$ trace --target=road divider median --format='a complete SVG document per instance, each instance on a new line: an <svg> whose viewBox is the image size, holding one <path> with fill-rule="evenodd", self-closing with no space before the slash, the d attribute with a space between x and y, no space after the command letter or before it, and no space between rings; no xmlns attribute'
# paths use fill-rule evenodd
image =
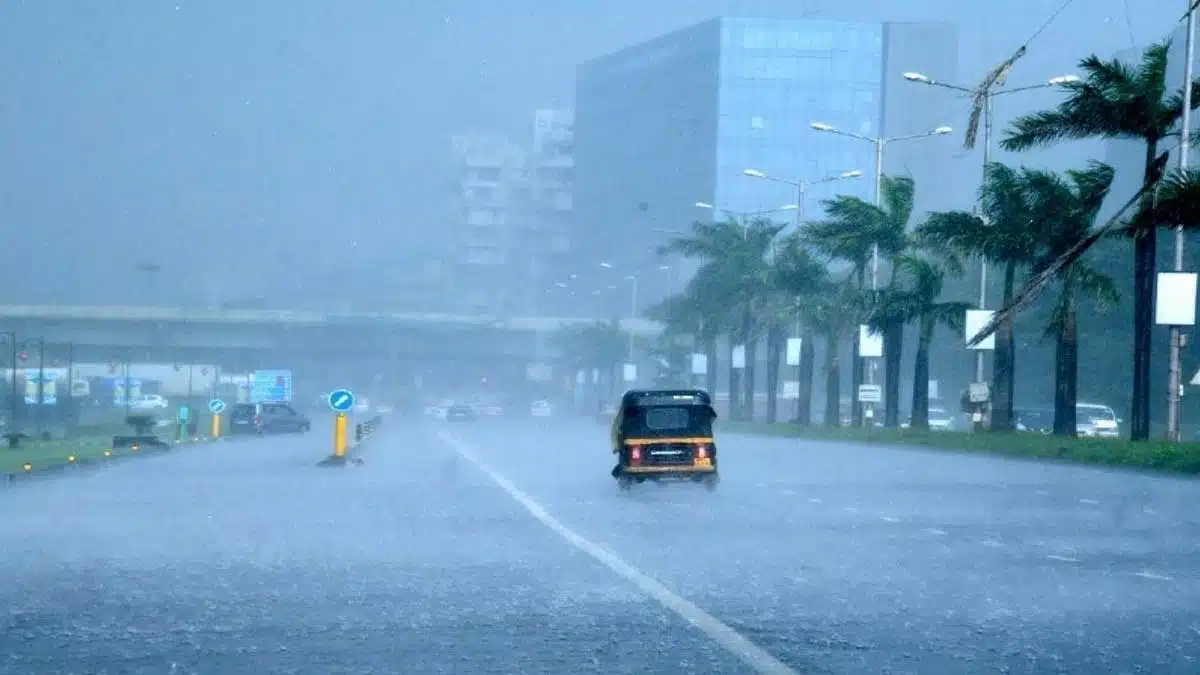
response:
<svg viewBox="0 0 1200 675"><path fill-rule="evenodd" d="M1122 439L1076 438L1020 432L970 432L888 428L859 428L808 426L786 423L731 422L722 422L722 428L735 433L795 438L816 441L853 442L883 445L898 445L964 452L985 453L1024 458L1061 460L1094 465L1159 471L1190 475L1200 474L1200 443L1174 443L1163 441L1147 441L1135 442Z"/></svg>

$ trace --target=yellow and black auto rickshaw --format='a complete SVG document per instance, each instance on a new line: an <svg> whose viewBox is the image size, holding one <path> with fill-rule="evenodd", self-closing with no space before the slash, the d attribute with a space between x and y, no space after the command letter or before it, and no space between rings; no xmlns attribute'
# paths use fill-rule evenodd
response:
<svg viewBox="0 0 1200 675"><path fill-rule="evenodd" d="M713 436L713 422L716 417L709 394L702 390L631 390L624 394L612 423L611 438L613 452L617 457L617 463L611 472L622 490L628 490L634 483L672 481L688 481L702 483L712 491L719 481L716 447Z"/></svg>

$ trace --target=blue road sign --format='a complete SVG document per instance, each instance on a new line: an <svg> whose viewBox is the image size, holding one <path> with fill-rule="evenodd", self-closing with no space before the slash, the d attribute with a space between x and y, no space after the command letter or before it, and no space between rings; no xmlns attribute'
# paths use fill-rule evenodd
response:
<svg viewBox="0 0 1200 675"><path fill-rule="evenodd" d="M350 390L344 389L333 390L329 395L328 400L330 408L336 412L347 412L354 406L355 400L355 396Z"/></svg>
<svg viewBox="0 0 1200 675"><path fill-rule="evenodd" d="M226 404L222 399L214 398L209 401L208 408L212 414L219 414L224 411Z"/></svg>
<svg viewBox="0 0 1200 675"><path fill-rule="evenodd" d="M293 400L293 378L290 370L264 370L251 373L250 390L250 402L289 402Z"/></svg>

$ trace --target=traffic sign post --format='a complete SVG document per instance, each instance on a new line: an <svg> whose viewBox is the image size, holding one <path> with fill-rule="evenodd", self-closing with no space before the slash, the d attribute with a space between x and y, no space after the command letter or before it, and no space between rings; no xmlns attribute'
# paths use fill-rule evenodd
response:
<svg viewBox="0 0 1200 675"><path fill-rule="evenodd" d="M355 396L349 389L338 389L331 392L328 397L328 404L331 410L340 413L345 413L349 411L353 408L355 401Z"/></svg>
<svg viewBox="0 0 1200 675"><path fill-rule="evenodd" d="M214 440L220 438L221 430L221 415L225 409L226 405L222 399L218 398L214 398L209 401L208 405L211 415L211 420L210 435Z"/></svg>

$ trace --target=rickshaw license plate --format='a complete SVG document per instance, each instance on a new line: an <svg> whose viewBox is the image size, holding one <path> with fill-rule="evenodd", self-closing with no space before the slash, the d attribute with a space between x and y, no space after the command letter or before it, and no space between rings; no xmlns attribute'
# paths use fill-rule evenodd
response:
<svg viewBox="0 0 1200 675"><path fill-rule="evenodd" d="M698 467L712 467L712 462L711 458L696 458L694 465Z"/></svg>

